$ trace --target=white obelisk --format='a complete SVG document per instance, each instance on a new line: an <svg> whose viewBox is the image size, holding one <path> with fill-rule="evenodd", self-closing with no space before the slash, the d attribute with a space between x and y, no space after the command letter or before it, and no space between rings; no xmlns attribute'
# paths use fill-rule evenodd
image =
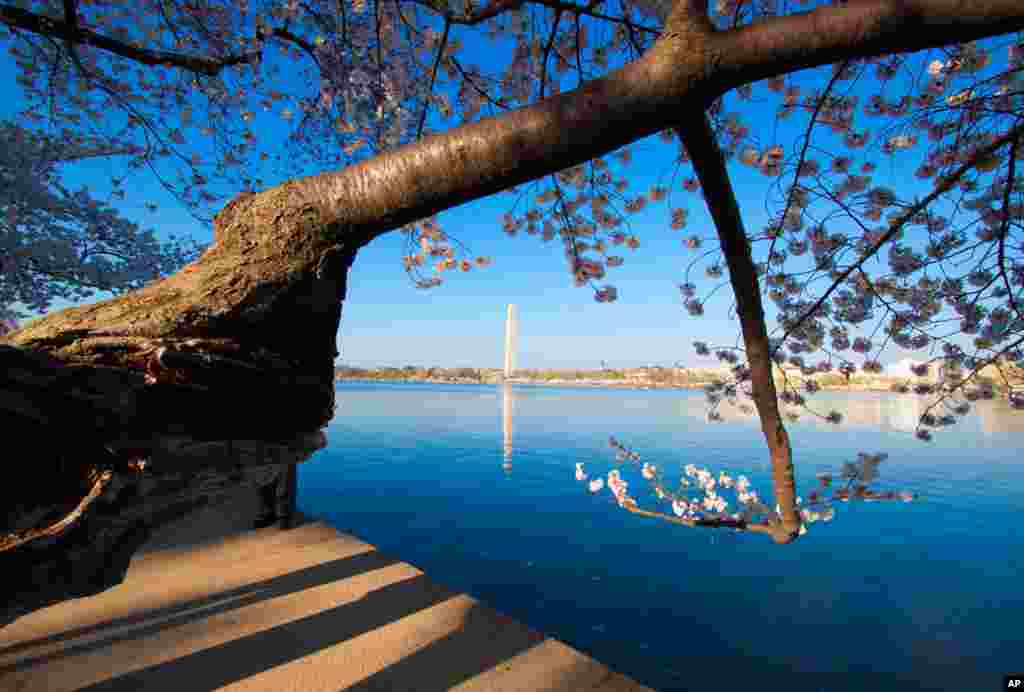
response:
<svg viewBox="0 0 1024 692"><path fill-rule="evenodd" d="M513 304L509 304L507 310L505 350L504 371L504 378L507 379L511 378L514 367L514 356L516 344L517 328L516 306Z"/></svg>

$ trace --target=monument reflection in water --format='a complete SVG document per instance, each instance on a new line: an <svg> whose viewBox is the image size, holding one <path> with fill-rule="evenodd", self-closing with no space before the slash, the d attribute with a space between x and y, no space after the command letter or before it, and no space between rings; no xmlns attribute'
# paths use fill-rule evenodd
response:
<svg viewBox="0 0 1024 692"><path fill-rule="evenodd" d="M523 385L472 386L342 383L337 388L344 412L332 421L323 457L299 468L299 507L414 565L447 587L465 590L497 610L569 644L656 690L721 688L721 669L743 688L887 692L907 689L961 692L999 686L1006 671L1019 669L1023 596L1020 584L1024 536L1018 527L1024 492L1021 415L999 400L975 403L970 414L926 443L901 430L924 402L913 395L826 391L809 398L816 410L838 409L847 419L837 427L806 416L788 427L794 443L798 489L814 489L818 472L834 472L862 452L891 454L879 469L879 490L910 490L920 501L837 505L834 521L809 526L807 535L787 547L733 531L698 531L625 513L606 490L593 496L572 476L578 462L596 479L617 464L607 438L612 433L675 480L689 462L735 476L746 474L761 495L771 491L771 474L758 419L752 415L716 424L705 424L705 397L701 391L578 388ZM648 493L638 468L623 469L646 509L669 509ZM499 469L514 443L514 474ZM680 647L680 632L696 632Z"/></svg>
<svg viewBox="0 0 1024 692"><path fill-rule="evenodd" d="M511 385L508 381L513 375L515 364L516 345L518 330L518 322L516 306L510 303L507 307L504 362L502 387L503 435L503 469L507 472L511 470L513 401Z"/></svg>
<svg viewBox="0 0 1024 692"><path fill-rule="evenodd" d="M511 459L512 459L513 446L512 437L514 400L512 392L512 385L505 381L502 386L503 456L503 469L507 472L511 471L512 467Z"/></svg>

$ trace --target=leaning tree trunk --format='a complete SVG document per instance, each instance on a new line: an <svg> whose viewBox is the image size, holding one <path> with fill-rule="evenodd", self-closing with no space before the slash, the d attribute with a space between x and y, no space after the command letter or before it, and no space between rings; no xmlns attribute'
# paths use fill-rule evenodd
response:
<svg viewBox="0 0 1024 692"><path fill-rule="evenodd" d="M102 566L126 561L146 537L180 514L223 499L226 487L240 486L246 477L243 468L281 468L307 457L305 440L333 417L335 346L347 276L357 247L341 240L312 204L296 199L294 183L259 194L240 196L216 216L214 243L198 260L171 276L117 298L52 314L6 336L0 346L0 423L9 449L22 450L17 457L8 453L0 499L0 565L11 583L46 585L40 592L7 588L0 599L0 625L13 613L117 583L123 574ZM125 485L135 498L140 483L158 486L129 510L113 501ZM183 490L174 485L187 472L213 474ZM50 580L55 563L74 572Z"/></svg>
<svg viewBox="0 0 1024 692"><path fill-rule="evenodd" d="M5 482L0 493L0 568L6 576L0 599L0 626L35 608L101 590L120 582L131 555L164 525L253 488L271 511L283 496L280 519L288 524L295 465L322 445L307 442L333 416L335 343L347 273L356 250L328 238L308 206L286 206L287 188L239 198L217 217L215 243L198 261L174 275L124 296L51 315L7 336L0 348L0 422L8 447ZM262 510L248 519L257 526Z"/></svg>
<svg viewBox="0 0 1024 692"><path fill-rule="evenodd" d="M294 505L296 466L327 443L321 432L275 442L255 439L202 442L186 435L155 436L139 442L148 446L146 462L119 474L110 469L97 474L103 490L97 494L90 493L66 516L74 520L54 532L30 527L44 518L37 513L22 514L19 530L0 542L19 542L15 549L0 553L0 571L5 575L0 597L0 627L34 610L72 598L98 593L123 581L131 557L141 550L172 548L218 538L223 533L262 527L274 522L287 529L299 518ZM58 505L52 514L60 515L67 509ZM78 460L91 458L85 449Z"/></svg>
<svg viewBox="0 0 1024 692"><path fill-rule="evenodd" d="M908 51L1009 32L1024 25L1024 12L1017 0L989 0L971 5L945 0L845 5L763 21L738 31L716 32L708 20L704 0L676 1L659 40L642 57L573 91L397 149L342 171L291 181L267 191L237 197L215 217L215 243L196 261L174 275L118 298L53 314L0 339L0 429L5 432L7 452L0 524L0 556L9 559L46 535L60 540L61 516L77 515L85 522L108 486L166 450L174 438L181 444L163 462L169 472L190 449L230 450L237 441L259 439L269 451L325 424L334 412L333 363L347 272L359 247L381 234L447 209L582 163L679 123L681 109L701 115L716 98L737 85L845 59ZM765 421L774 462L792 470L783 427ZM770 377L758 393L759 408L771 398ZM789 533L794 523L791 513L784 522Z"/></svg>
<svg viewBox="0 0 1024 692"><path fill-rule="evenodd" d="M724 157L704 113L683 117L675 131L685 146L697 173L717 232L728 269L741 327L750 375L751 392L771 458L774 492L780 515L771 524L770 535L776 543L789 543L798 535L801 523L796 502L795 475L790 442L779 407L773 376L773 362L761 296L761 288L739 206L726 169Z"/></svg>
<svg viewBox="0 0 1024 692"><path fill-rule="evenodd" d="M49 315L13 332L1 341L76 368L53 382L27 381L22 385L93 389L114 397L102 405L119 420L86 422L102 439L109 440L109 428L127 432L137 426L217 435L237 429L264 431L268 439L323 425L333 415L332 379L336 337L348 272L357 247L334 239L314 206L293 198L288 184L266 192L239 196L216 216L214 244L196 261L175 274L126 295ZM5 387L18 384L13 364L5 369ZM5 348L5 359L22 357Z"/></svg>
<svg viewBox="0 0 1024 692"><path fill-rule="evenodd" d="M330 237L312 206L296 204L286 185L259 195L241 196L217 216L215 243L194 263L171 276L120 297L52 314L6 336L0 350L0 417L3 429L14 433L20 449L33 449L33 459L10 459L8 473L29 475L25 483L5 485L3 508L16 514L39 508L38 495L59 496L62 502L102 483L101 470L117 467L122 473L131 459L148 459L163 437L184 435L196 441L251 439L278 441L324 426L334 413L333 362L346 276L356 250ZM0 530L10 530L13 517Z"/></svg>
<svg viewBox="0 0 1024 692"><path fill-rule="evenodd" d="M146 459L164 436L183 435L196 442L260 438L277 442L324 425L333 416L335 346L348 270L358 249L377 236L439 212L592 159L666 127L665 114L687 93L694 109L703 110L712 95L703 79L704 45L710 38L705 22L689 26L681 9L680 31L651 49L644 57L572 92L405 146L340 171L291 181L260 193L239 195L215 216L213 245L196 261L175 274L120 297L50 315L0 339L0 371L0 422L36 453L32 464L22 458L8 464L18 481L7 486L3 507L14 508L0 536L32 512L47 510L47 517L28 528L28 536L41 536L98 495L113 473L125 474L132 460ZM14 551L27 540L15 534L4 541Z"/></svg>

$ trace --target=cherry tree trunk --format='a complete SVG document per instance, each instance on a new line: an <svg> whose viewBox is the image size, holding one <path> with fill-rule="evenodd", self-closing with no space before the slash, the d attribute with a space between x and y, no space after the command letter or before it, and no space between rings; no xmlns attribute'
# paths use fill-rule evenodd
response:
<svg viewBox="0 0 1024 692"><path fill-rule="evenodd" d="M295 436L275 443L254 439L202 442L183 435L153 438L150 457L143 471L101 474L108 482L84 510L72 509L73 521L56 533L38 535L0 554L0 569L5 576L0 596L0 628L31 611L66 600L95 594L123 582L131 558L139 552L180 547L218 538L226 534L277 524L286 529L301 518L294 506L296 465L324 446L325 438L320 433ZM51 497L51 503L22 516L19 534L32 533L31 526L53 523L43 515L61 516L76 499L64 504Z"/></svg>
<svg viewBox="0 0 1024 692"><path fill-rule="evenodd" d="M335 345L348 271L357 249L340 241L311 205L296 203L294 185L287 184L260 194L242 195L222 210L215 220L215 242L197 261L173 275L119 297L49 315L7 335L0 343L0 427L5 433L7 481L0 490L0 566L18 587L5 589L0 600L0 624L28 608L117 583L128 558L159 527L243 487L261 489L268 505L280 504L285 522L294 498L294 465L325 444L320 428L333 417ZM272 487L292 490L276 500Z"/></svg>
<svg viewBox="0 0 1024 692"><path fill-rule="evenodd" d="M642 57L568 92L407 145L337 172L290 181L267 191L237 197L215 217L215 243L193 265L128 295L52 314L0 339L0 428L4 433L6 483L0 491L0 568L32 571L31 546L53 540L67 558L72 533L89 554L73 562L99 564L115 550L130 555L139 536L165 520L163 502L148 501L136 507L130 535L121 529L103 535L98 510L119 484L134 483L138 473L181 473L183 467L209 469L247 448L247 466L281 464L305 433L315 432L334 415L333 362L347 274L358 248L380 235L447 209L574 166L678 124L683 112L702 114L717 98L738 85L846 59L906 52L1005 33L1024 27L1024 9L1019 0L908 0L899 3L865 0L762 21L735 31L715 31L700 0L674 2L660 38ZM791 456L782 426L773 421L771 377L756 389L778 483L791 489ZM789 506L780 539L792 535L796 512ZM204 481L185 494L193 500L213 492ZM7 12L3 21L17 25L24 13ZM735 201L709 199L713 211ZM231 480L237 472L220 470L213 477ZM724 229L739 238L739 223ZM741 290L756 296L750 282Z"/></svg>

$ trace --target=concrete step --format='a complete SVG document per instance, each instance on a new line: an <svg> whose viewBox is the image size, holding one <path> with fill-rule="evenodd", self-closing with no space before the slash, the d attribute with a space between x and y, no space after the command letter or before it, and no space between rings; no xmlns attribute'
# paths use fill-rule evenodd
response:
<svg viewBox="0 0 1024 692"><path fill-rule="evenodd" d="M528 690L599 690L605 692L640 692L647 689L570 647L509 618L470 597L442 587L413 566L376 551L375 547L318 522L285 531L270 527L198 546L192 552L179 549L152 552L132 562L124 583L102 593L33 612L0 630L0 690L59 692L65 690L166 690L176 692L215 689L242 690L458 690L465 692Z"/></svg>
<svg viewBox="0 0 1024 692"><path fill-rule="evenodd" d="M288 531L261 529L227 546L211 545L197 551L194 558L177 550L149 554L137 564L133 558L124 582L96 596L76 599L39 610L0 629L0 642L15 637L24 642L35 641L35 632L46 631L63 646L72 640L84 642L117 637L123 632L143 628L155 621L172 622L188 618L190 613L216 609L218 604L245 604L280 587L281 577L290 576L287 584L300 588L317 572L311 569L333 560L345 559L375 550L373 546L338 532L324 524L312 524ZM44 655L54 647L43 647L33 655ZM75 628L63 629L68 620L75 621ZM261 550L260 536L267 541L267 550ZM379 557L380 564L389 564L388 558ZM0 666L5 661L0 646Z"/></svg>
<svg viewBox="0 0 1024 692"><path fill-rule="evenodd" d="M152 564L162 571L172 567L175 561L187 555L189 566L201 570L207 566L218 568L228 564L261 556L269 556L277 553L298 550L326 541L337 540L343 535L326 523L313 521L291 529L283 530L273 526L250 530L198 545L142 552L132 558L130 568L141 576L149 573ZM361 545L367 545L350 536L346 536L346 540L357 542Z"/></svg>

